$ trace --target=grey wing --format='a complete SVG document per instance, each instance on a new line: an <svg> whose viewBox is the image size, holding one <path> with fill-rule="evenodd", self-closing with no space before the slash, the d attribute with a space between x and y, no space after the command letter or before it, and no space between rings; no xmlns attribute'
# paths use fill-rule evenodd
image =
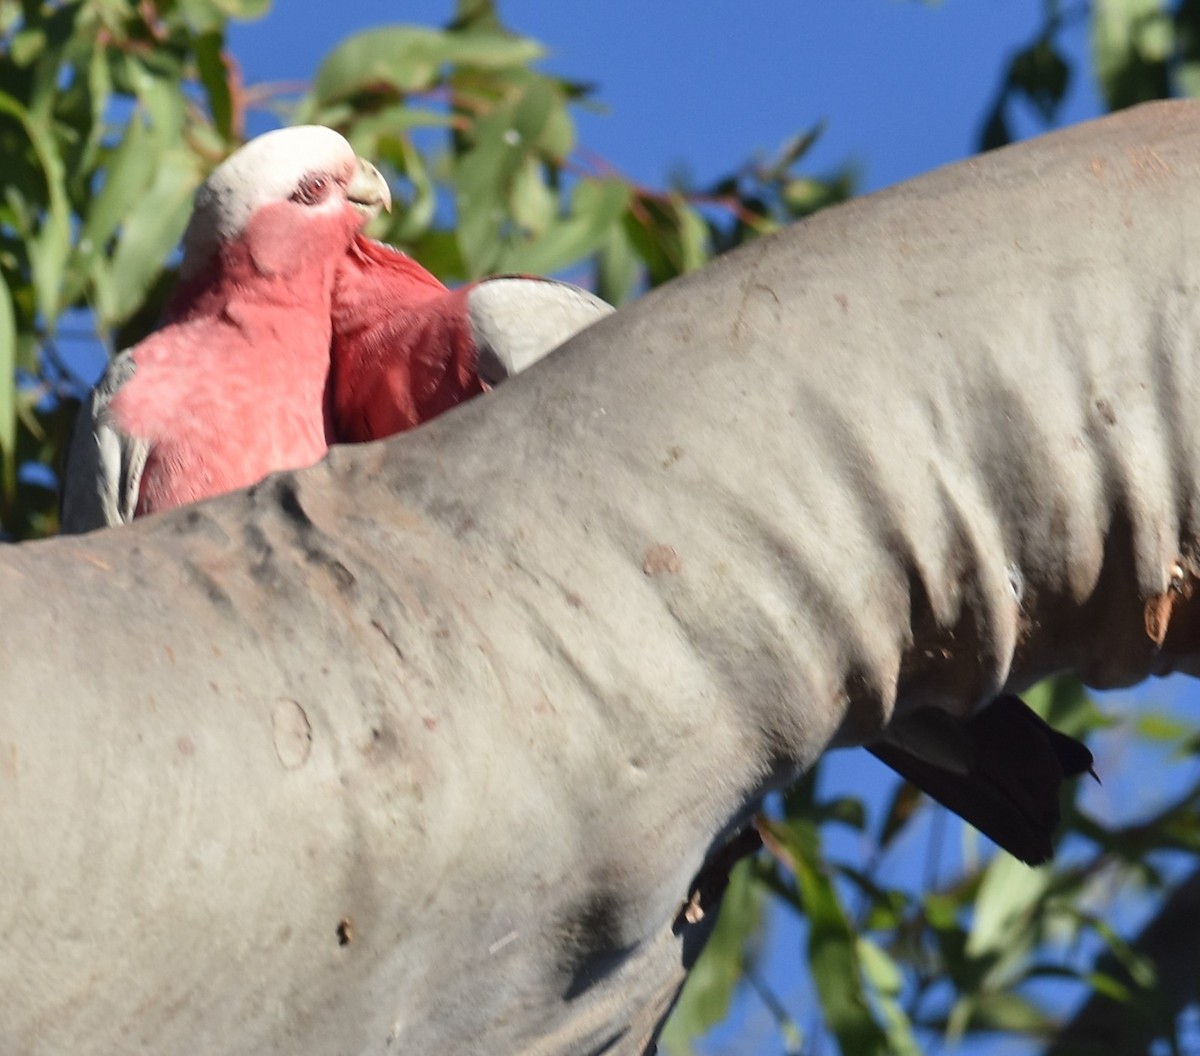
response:
<svg viewBox="0 0 1200 1056"><path fill-rule="evenodd" d="M133 519L138 499L140 481L150 447L149 441L121 432L113 420L108 407L116 393L133 375L135 364L129 351L124 351L114 359L79 411L74 426L63 476L61 516L61 531L66 534L77 534L108 526L126 523Z"/></svg>
<svg viewBox="0 0 1200 1056"><path fill-rule="evenodd" d="M556 280L513 277L499 277L484 280L471 287L467 298L468 312L478 352L478 370L482 381L493 386L532 365L586 327L613 312L612 306L582 288Z"/></svg>

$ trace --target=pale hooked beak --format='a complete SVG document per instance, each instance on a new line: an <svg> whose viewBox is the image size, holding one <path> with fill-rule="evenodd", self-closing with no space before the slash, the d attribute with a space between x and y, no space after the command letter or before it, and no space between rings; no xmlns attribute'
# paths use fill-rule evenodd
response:
<svg viewBox="0 0 1200 1056"><path fill-rule="evenodd" d="M392 199L389 186L378 170L370 162L358 157L356 171L346 188L346 195L351 204L362 214L364 224L375 217L381 209L391 212Z"/></svg>

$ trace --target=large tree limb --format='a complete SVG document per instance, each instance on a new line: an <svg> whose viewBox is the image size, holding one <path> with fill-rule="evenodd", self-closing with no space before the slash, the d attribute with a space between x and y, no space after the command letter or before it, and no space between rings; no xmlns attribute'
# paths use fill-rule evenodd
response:
<svg viewBox="0 0 1200 1056"><path fill-rule="evenodd" d="M0 632L0 839L0 1051L57 1054L640 1053L650 1041L706 931L681 913L695 875L770 788L791 781L830 744L871 741L896 713L933 704L961 713L1060 669L1105 686L1197 664L1195 583L1200 434L1191 406L1200 386L1200 108L1173 103L1149 107L967 162L838 209L730 255L607 320L504 389L395 442L336 451L321 465L243 493L104 533L13 548L0 555L0 584L10 617Z"/></svg>

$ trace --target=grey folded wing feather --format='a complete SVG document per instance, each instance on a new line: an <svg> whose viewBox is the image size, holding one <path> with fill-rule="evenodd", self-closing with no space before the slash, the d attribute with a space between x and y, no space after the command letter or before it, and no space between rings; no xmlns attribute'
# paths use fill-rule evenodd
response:
<svg viewBox="0 0 1200 1056"><path fill-rule="evenodd" d="M76 534L132 521L137 505L140 481L150 448L149 441L125 433L117 427L108 407L118 391L133 375L135 365L130 351L124 351L115 358L81 407L74 424L62 480L61 531L66 534Z"/></svg>
<svg viewBox="0 0 1200 1056"><path fill-rule="evenodd" d="M471 287L467 296L468 312L478 352L478 371L482 380L491 387L526 369L593 323L615 311L612 306L582 288L558 280L502 276L483 280Z"/></svg>
<svg viewBox="0 0 1200 1056"><path fill-rule="evenodd" d="M1017 858L1031 865L1041 864L1052 856L1053 836L1060 820L1059 796L1063 780L1092 771L1092 754L1082 743L1052 728L1016 696L1005 694L965 721L933 709L907 714L888 729L883 741L868 746L870 751L921 790L963 818Z"/></svg>

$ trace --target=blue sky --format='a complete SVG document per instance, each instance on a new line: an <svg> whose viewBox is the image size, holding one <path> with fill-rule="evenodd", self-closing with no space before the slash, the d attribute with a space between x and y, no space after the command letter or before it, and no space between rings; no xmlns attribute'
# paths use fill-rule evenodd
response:
<svg viewBox="0 0 1200 1056"><path fill-rule="evenodd" d="M811 157L813 169L832 169L849 160L859 165L866 190L879 188L973 153L981 119L1012 49L1027 44L1040 23L1043 0L838 0L816 4L790 0L737 4L729 0L609 0L605 3L501 0L499 11L512 29L540 40L551 50L543 68L595 84L607 114L579 114L581 140L638 181L660 184L675 166L685 166L700 183L724 173L756 151L771 152L792 134L824 119L828 130ZM394 21L440 26L453 13L453 0L413 0L399 5L370 0L287 0L261 21L236 25L230 38L249 82L308 79L329 47L351 32ZM1100 104L1086 79L1075 80L1063 115L1067 123L1097 115ZM1079 57L1087 48L1082 29L1063 37L1071 53Z"/></svg>

